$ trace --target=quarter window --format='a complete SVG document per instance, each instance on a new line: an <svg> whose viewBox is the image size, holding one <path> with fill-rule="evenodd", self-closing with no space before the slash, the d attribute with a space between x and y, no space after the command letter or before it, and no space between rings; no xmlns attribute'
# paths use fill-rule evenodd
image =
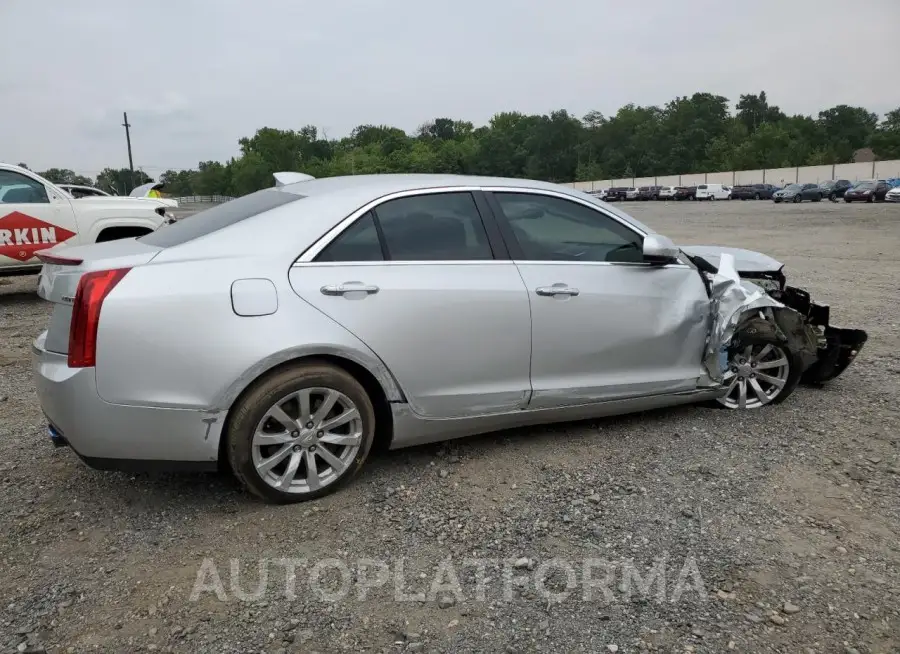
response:
<svg viewBox="0 0 900 654"><path fill-rule="evenodd" d="M373 215L369 212L344 231L319 254L316 260L328 262L383 261L383 254Z"/></svg>
<svg viewBox="0 0 900 654"><path fill-rule="evenodd" d="M607 215L575 202L551 196L516 193L494 193L495 197L526 260L613 262L643 262L642 237L638 234Z"/></svg>
<svg viewBox="0 0 900 654"><path fill-rule="evenodd" d="M471 192L453 192L411 196L388 201L376 207L375 215L383 237L386 251L391 260L402 261L493 260L493 255L485 228Z"/></svg>
<svg viewBox="0 0 900 654"><path fill-rule="evenodd" d="M5 204L32 203L49 203L49 199L44 185L22 174L7 170L0 170L0 203Z"/></svg>

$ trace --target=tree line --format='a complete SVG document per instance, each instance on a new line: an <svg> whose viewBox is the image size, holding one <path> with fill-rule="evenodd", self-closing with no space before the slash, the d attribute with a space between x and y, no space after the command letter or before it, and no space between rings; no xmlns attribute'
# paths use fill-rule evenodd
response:
<svg viewBox="0 0 900 654"><path fill-rule="evenodd" d="M594 110L580 119L561 109L542 116L511 112L497 113L486 126L476 127L470 122L440 117L421 125L413 135L387 125L359 125L344 139L324 139L313 125L292 131L263 127L252 136L239 139L240 154L226 162L202 161L195 170L168 170L159 177L171 196L220 194L238 196L272 185L274 171L300 171L316 177L372 173L456 173L528 178L560 182L843 163L851 161L855 150L870 146L880 159L900 158L900 108L888 112L883 118L862 107L839 105L819 112L817 116L787 115L762 93L741 95L733 113L728 98L704 92L676 98L663 106L625 105L610 117ZM107 168L93 182L97 187L123 194L152 179L142 172ZM69 169L52 169L41 174L59 183L92 183Z"/></svg>

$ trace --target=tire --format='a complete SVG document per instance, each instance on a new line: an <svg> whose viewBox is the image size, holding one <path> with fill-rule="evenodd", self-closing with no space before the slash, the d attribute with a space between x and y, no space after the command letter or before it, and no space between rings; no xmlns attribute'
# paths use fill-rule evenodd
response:
<svg viewBox="0 0 900 654"><path fill-rule="evenodd" d="M248 491L270 503L285 504L315 499L334 492L353 477L363 465L372 447L375 431L375 414L371 400L362 385L345 370L323 362L312 361L288 367L262 379L241 398L232 410L226 435L228 458L235 475ZM291 422L292 430L268 414L277 407L291 420L304 419L296 394L304 393L309 405L305 424ZM353 408L357 415L334 427L334 432L316 429L323 423L345 413L351 416ZM315 425L317 408L325 402L326 397L337 398ZM257 468L276 456L282 456L263 473ZM271 439L273 444L258 443L258 432ZM287 481L287 488L276 488L279 478ZM310 475L309 462L311 458L317 474ZM347 441L356 438L353 442L333 443L342 437ZM289 477L291 465L294 471Z"/></svg>
<svg viewBox="0 0 900 654"><path fill-rule="evenodd" d="M833 193L832 192L829 196L829 200L832 202L837 202L837 194Z"/></svg>
<svg viewBox="0 0 900 654"><path fill-rule="evenodd" d="M844 197L844 201L847 203L851 203L853 201L850 198Z"/></svg>
<svg viewBox="0 0 900 654"><path fill-rule="evenodd" d="M754 200L760 200L760 195L759 193L755 193L753 197Z"/></svg>
<svg viewBox="0 0 900 654"><path fill-rule="evenodd" d="M783 343L775 337L767 335L754 339L750 359L746 358L747 348L740 352L729 352L729 369L726 373L725 383L730 383L728 394L714 401L714 406L725 409L736 410L749 410L779 404L788 398L796 388L802 376L802 363L799 356L789 351ZM784 359L784 366L762 368L763 365L770 365ZM744 385L744 408L740 406L741 383ZM781 385L769 382L757 376L763 374L768 378L777 380ZM761 368L772 373L758 373ZM755 390L753 378L760 391ZM740 374L742 371L751 376L747 377ZM757 359L754 367L753 360Z"/></svg>
<svg viewBox="0 0 900 654"><path fill-rule="evenodd" d="M796 203L801 203L802 201L802 196L798 194L799 195L794 196L793 202Z"/></svg>
<svg viewBox="0 0 900 654"><path fill-rule="evenodd" d="M874 194L870 194L866 201L868 203L874 203L875 199L875 198Z"/></svg>

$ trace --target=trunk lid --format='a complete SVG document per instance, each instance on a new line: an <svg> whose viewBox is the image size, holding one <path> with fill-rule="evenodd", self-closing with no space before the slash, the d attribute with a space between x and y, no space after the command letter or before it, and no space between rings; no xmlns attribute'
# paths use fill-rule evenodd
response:
<svg viewBox="0 0 900 654"><path fill-rule="evenodd" d="M88 271L121 268L129 268L149 263L163 248L145 244L133 238L80 246L57 248L41 251L41 255L59 257L60 262L44 263L38 282L38 296L54 304L44 347L49 351L64 354L68 352L69 332L74 300L80 278Z"/></svg>

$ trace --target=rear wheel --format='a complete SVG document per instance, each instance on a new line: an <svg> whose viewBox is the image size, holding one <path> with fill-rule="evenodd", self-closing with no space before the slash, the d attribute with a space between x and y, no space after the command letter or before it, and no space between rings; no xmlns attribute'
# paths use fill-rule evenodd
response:
<svg viewBox="0 0 900 654"><path fill-rule="evenodd" d="M798 195L795 195L793 201L794 203L798 203L802 202L802 197L800 194L796 194Z"/></svg>
<svg viewBox="0 0 900 654"><path fill-rule="evenodd" d="M800 360L781 343L776 343L773 338L772 342L761 341L729 353L729 366L723 378L728 389L725 395L717 400L720 406L731 409L754 409L770 404L777 404L785 400L796 387L801 375Z"/></svg>
<svg viewBox="0 0 900 654"><path fill-rule="evenodd" d="M837 200L837 194L835 193L831 193L829 196L829 200L832 202L836 202Z"/></svg>
<svg viewBox="0 0 900 654"><path fill-rule="evenodd" d="M269 502L290 503L314 499L333 492L355 475L365 462L374 440L375 416L371 401L362 385L350 373L329 364L313 362L287 368L263 380L239 401L229 422L227 440L229 461L237 477L249 491Z"/></svg>
<svg viewBox="0 0 900 654"><path fill-rule="evenodd" d="M754 200L760 200L760 195L759 193L755 193L753 197Z"/></svg>

